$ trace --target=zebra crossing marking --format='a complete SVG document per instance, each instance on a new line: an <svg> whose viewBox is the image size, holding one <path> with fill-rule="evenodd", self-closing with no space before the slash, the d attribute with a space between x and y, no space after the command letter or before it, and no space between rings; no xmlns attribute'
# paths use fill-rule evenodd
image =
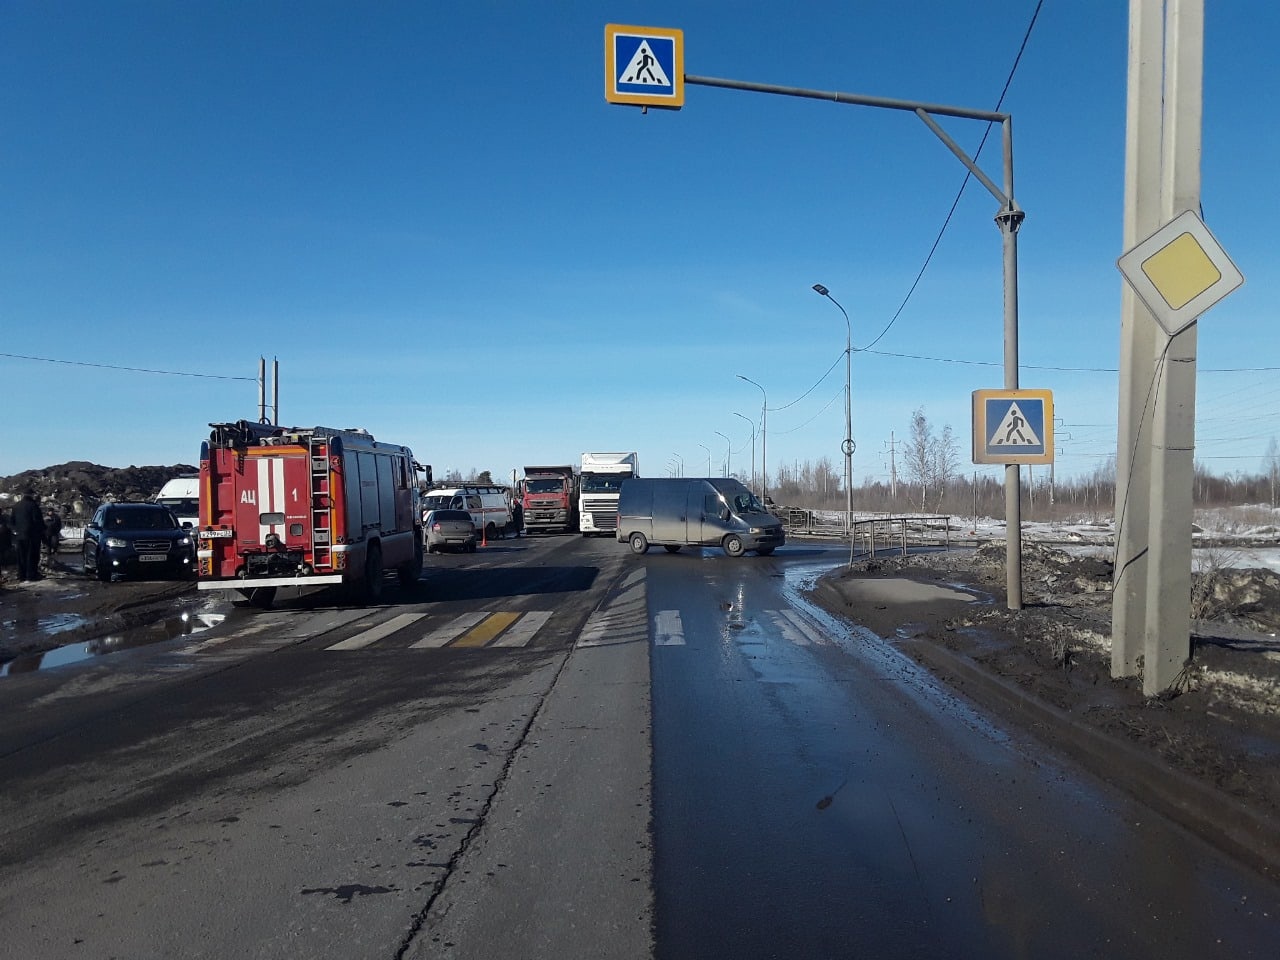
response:
<svg viewBox="0 0 1280 960"><path fill-rule="evenodd" d="M539 629L552 617L552 611L532 611L527 613L505 633L495 641L492 645L496 647L522 647L526 646Z"/></svg>
<svg viewBox="0 0 1280 960"><path fill-rule="evenodd" d="M330 651L345 651L361 649L397 632L425 617L425 612L416 614L400 614L383 623L368 629L345 640L324 648Z"/></svg>
<svg viewBox="0 0 1280 960"><path fill-rule="evenodd" d="M522 616L520 612L494 612L462 636L453 642L450 646L461 648L472 648L486 646L513 623Z"/></svg>
<svg viewBox="0 0 1280 960"><path fill-rule="evenodd" d="M655 646L685 645L685 640L680 610L664 610L657 613L654 622L654 637L653 641Z"/></svg>
<svg viewBox="0 0 1280 960"><path fill-rule="evenodd" d="M811 644L820 645L826 642L813 629L796 611L789 609L781 611L773 610L766 612L784 638L793 643L800 646L806 646Z"/></svg>
<svg viewBox="0 0 1280 960"><path fill-rule="evenodd" d="M449 623L435 630L410 646L410 649L436 648L445 646L488 616L488 611L473 611L460 615Z"/></svg>

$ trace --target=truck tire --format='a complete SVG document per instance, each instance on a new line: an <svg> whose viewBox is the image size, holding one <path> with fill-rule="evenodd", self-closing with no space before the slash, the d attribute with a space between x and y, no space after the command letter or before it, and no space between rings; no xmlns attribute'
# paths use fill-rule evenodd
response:
<svg viewBox="0 0 1280 960"><path fill-rule="evenodd" d="M740 536L736 534L729 534L723 539L722 544L724 551L728 556L736 558L742 556L745 552L745 546Z"/></svg>
<svg viewBox="0 0 1280 960"><path fill-rule="evenodd" d="M368 548L362 577L357 586L358 600L363 604L373 604L378 602L382 599L383 576L383 569L380 545L374 544Z"/></svg>
<svg viewBox="0 0 1280 960"><path fill-rule="evenodd" d="M634 554L641 555L647 552L649 548L649 544L645 536L639 532L633 532L629 538L630 549Z"/></svg>
<svg viewBox="0 0 1280 960"><path fill-rule="evenodd" d="M424 563L422 543L420 539L415 545L414 558L401 565L396 571L401 585L407 587L417 582L420 578Z"/></svg>

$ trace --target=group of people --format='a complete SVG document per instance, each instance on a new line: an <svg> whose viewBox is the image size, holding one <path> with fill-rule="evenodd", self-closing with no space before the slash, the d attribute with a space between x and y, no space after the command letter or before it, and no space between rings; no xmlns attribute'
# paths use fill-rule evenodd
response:
<svg viewBox="0 0 1280 960"><path fill-rule="evenodd" d="M16 554L17 579L21 581L41 580L40 557L42 545L48 552L50 563L54 560L61 539L62 519L52 508L43 516L33 491L28 489L13 507L10 517L0 516L0 569L7 566L11 554Z"/></svg>

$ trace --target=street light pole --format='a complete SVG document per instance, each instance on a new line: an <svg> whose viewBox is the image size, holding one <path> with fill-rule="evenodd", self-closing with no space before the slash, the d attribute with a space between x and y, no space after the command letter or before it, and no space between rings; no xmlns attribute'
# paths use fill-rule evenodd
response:
<svg viewBox="0 0 1280 960"><path fill-rule="evenodd" d="M740 413L734 411L734 415L747 421L751 427L752 435L751 434L752 446L752 461L750 479L750 484L753 489L756 485L755 462L755 446L756 428L754 420L748 418Z"/></svg>
<svg viewBox="0 0 1280 960"><path fill-rule="evenodd" d="M730 467L731 463L731 457L732 451L730 438L726 435L719 431L713 431L726 440L727 452L725 464L724 475L726 478L730 476L731 471Z"/></svg>
<svg viewBox="0 0 1280 960"><path fill-rule="evenodd" d="M683 458L677 453L673 453L673 457L677 458L678 464L678 471L677 476L682 477L684 476L684 469Z"/></svg>
<svg viewBox="0 0 1280 960"><path fill-rule="evenodd" d="M740 379L752 384L762 391L761 448L761 501L767 505L767 394L764 388L755 381L742 375L735 375Z"/></svg>
<svg viewBox="0 0 1280 960"><path fill-rule="evenodd" d="M842 447L845 463L846 510L845 527L847 533L852 530L852 457L855 447L852 437L851 424L851 324L847 313L841 304L832 296L827 288L818 282L811 289L829 300L839 308L845 319L847 331L846 346L845 424L846 434Z"/></svg>
<svg viewBox="0 0 1280 960"><path fill-rule="evenodd" d="M711 477L711 450L706 444L699 443L707 453L707 477Z"/></svg>

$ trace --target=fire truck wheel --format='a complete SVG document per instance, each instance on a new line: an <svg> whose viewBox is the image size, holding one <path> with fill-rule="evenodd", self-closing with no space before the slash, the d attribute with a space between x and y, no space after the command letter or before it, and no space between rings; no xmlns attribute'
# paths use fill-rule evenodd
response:
<svg viewBox="0 0 1280 960"><path fill-rule="evenodd" d="M412 585L418 581L423 569L423 549L420 540L416 545L414 558L399 567L397 571L400 584L407 587Z"/></svg>
<svg viewBox="0 0 1280 960"><path fill-rule="evenodd" d="M369 548L366 559L362 588L363 598L366 603L375 603L380 601L382 596L383 576L383 569L381 551L379 546L375 544Z"/></svg>

